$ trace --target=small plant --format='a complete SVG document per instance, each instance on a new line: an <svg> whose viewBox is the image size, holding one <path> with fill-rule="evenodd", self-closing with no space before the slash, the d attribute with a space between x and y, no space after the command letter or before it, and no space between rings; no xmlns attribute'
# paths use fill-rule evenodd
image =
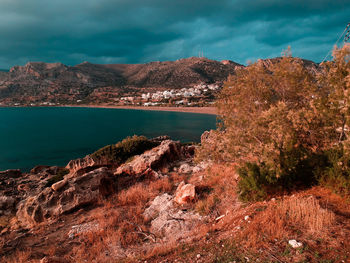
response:
<svg viewBox="0 0 350 263"><path fill-rule="evenodd" d="M289 256L291 254L291 250L289 245L287 246L286 247L282 254L284 256Z"/></svg>

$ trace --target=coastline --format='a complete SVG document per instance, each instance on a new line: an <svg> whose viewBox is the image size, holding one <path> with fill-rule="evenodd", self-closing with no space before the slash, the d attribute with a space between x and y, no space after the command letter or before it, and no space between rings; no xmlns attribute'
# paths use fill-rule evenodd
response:
<svg viewBox="0 0 350 263"><path fill-rule="evenodd" d="M217 109L214 107L171 107L149 106L123 106L101 105L92 105L86 104L88 105L62 105L58 107L71 107L92 108L99 108L120 109L126 109L139 110L160 111L180 112L187 113L196 113L200 114L217 115Z"/></svg>

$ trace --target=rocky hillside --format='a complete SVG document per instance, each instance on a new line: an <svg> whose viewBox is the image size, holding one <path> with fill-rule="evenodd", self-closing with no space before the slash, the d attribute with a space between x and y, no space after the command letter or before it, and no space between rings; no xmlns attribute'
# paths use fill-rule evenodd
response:
<svg viewBox="0 0 350 263"><path fill-rule="evenodd" d="M242 204L237 197L237 183L239 179L234 164L217 165L208 160L198 163L193 160L196 145L183 145L164 136L148 140L144 137L131 137L115 145L107 146L88 156L69 162L66 167L37 166L24 175L18 170L0 171L0 258L7 263L22 262L43 263L104 262L200 262L349 262L350 254L350 207L346 199L322 187L316 187L303 191L271 197L263 202ZM202 143L211 139L210 132L202 134Z"/></svg>
<svg viewBox="0 0 350 263"><path fill-rule="evenodd" d="M79 100L84 100L95 90L105 89L117 95L125 95L131 92L138 93L142 91L186 88L201 83L223 83L229 74L234 74L236 67L242 67L239 64L229 61L220 62L203 58L192 57L175 61L159 62L153 62L145 64L121 64L99 65L86 62L75 66L68 66L58 63L29 62L24 66L16 66L11 68L9 72L0 72L0 101L13 101L22 103L26 103L42 101L59 102L67 103Z"/></svg>

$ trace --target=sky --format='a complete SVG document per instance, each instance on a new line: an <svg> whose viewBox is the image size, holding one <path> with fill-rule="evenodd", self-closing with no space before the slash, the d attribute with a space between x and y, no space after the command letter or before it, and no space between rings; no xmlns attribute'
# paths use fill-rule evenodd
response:
<svg viewBox="0 0 350 263"><path fill-rule="evenodd" d="M332 48L350 20L350 0L141 0L0 0L0 68L7 69L15 65L23 65L29 61L61 62L67 65L75 65L86 61L103 64L118 63L143 63L153 61L174 60L187 57L198 56L201 51L208 58L218 60L229 59L242 64L255 61L260 58L269 58L278 56L290 45L294 56L320 62Z"/></svg>

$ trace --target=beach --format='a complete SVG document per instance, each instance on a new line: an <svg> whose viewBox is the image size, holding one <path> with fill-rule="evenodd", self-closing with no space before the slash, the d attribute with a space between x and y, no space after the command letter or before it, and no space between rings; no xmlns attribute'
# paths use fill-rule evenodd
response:
<svg viewBox="0 0 350 263"><path fill-rule="evenodd" d="M149 106L125 106L101 105L92 105L88 104L86 105L62 105L62 107L77 107L98 108L105 108L126 109L139 110L160 111L167 111L176 112L193 113L204 114L217 115L217 109L214 107L171 107Z"/></svg>

